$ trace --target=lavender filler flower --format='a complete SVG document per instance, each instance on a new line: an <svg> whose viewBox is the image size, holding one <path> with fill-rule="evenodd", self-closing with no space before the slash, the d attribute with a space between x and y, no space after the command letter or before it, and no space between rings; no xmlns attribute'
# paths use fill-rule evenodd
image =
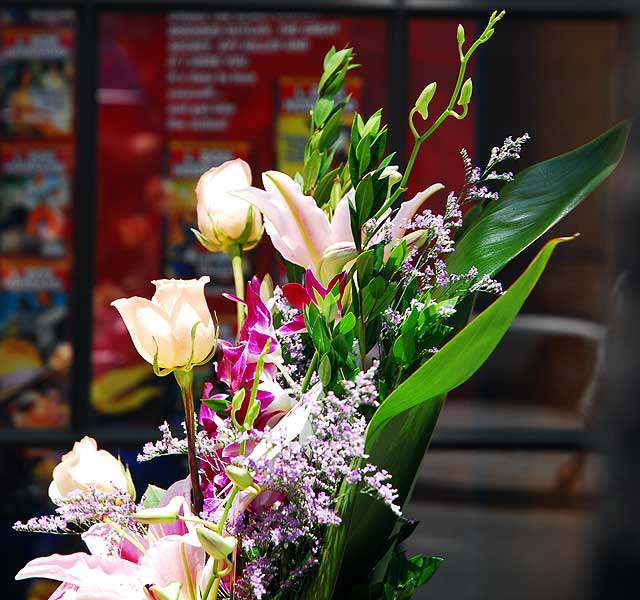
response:
<svg viewBox="0 0 640 600"><path fill-rule="evenodd" d="M281 499L263 512L247 511L234 522L231 532L242 540L243 549L254 558L245 567L242 577L235 588L239 598L263 598L268 585L275 580L282 589L296 588L301 584L302 578L316 563L321 543L322 526L338 526L342 522L336 511L337 492L343 477L348 485L364 484L364 489L376 494L399 517L400 509L395 503L397 496L389 481L389 474L368 463L364 445L366 421L358 407L378 405L378 393L374 382L377 368L375 363L368 371L358 374L354 381L343 381L344 393L339 396L330 391L325 397L318 393L301 394L301 403L309 412L309 432L289 443L276 430L254 431L253 436L257 442L267 442L280 450L273 458L268 454L260 459L239 459L252 471L261 487L281 494ZM282 570L283 565L296 568Z"/></svg>

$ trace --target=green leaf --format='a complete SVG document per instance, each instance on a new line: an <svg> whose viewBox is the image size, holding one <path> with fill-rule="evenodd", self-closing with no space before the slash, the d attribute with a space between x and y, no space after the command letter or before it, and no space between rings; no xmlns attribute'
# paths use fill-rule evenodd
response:
<svg viewBox="0 0 640 600"><path fill-rule="evenodd" d="M345 335L351 332L355 327L356 323L356 319L354 314L350 312L342 317L338 324L338 330L340 334Z"/></svg>
<svg viewBox="0 0 640 600"><path fill-rule="evenodd" d="M374 251L370 248L359 255L356 261L358 280L360 286L362 287L366 285L372 277L374 269Z"/></svg>
<svg viewBox="0 0 640 600"><path fill-rule="evenodd" d="M336 50L335 46L332 46L327 52L324 58L323 65L323 69L326 70L329 62L331 58L335 55L336 51Z"/></svg>
<svg viewBox="0 0 640 600"><path fill-rule="evenodd" d="M143 496L142 501L143 508L154 508L158 507L163 497L166 492L166 490L151 484L149 484Z"/></svg>
<svg viewBox="0 0 640 600"><path fill-rule="evenodd" d="M318 99L313 110L313 120L316 127L322 125L331 112L334 106L334 102L333 98L322 97Z"/></svg>
<svg viewBox="0 0 640 600"><path fill-rule="evenodd" d="M413 486L415 475L427 449L441 409L444 403L444 396L422 403L396 416L386 423L375 443L367 448L370 457L367 461L392 473L391 484L398 490L400 503L407 499ZM345 516L343 526L336 529L344 531L341 537L343 548L339 544L339 540L331 540L333 556L339 556L344 553L339 577L340 585L350 587L365 577L388 550L387 539L392 535L398 520L394 513L376 498L360 493L352 496L350 509L340 513Z"/></svg>
<svg viewBox="0 0 640 600"><path fill-rule="evenodd" d="M419 466L427 449L447 392L467 380L484 362L501 339L542 273L556 245L571 238L558 238L547 243L525 271L509 289L473 321L465 327L388 396L375 413L369 425L365 451L370 455L369 462L391 473L393 486L397 489L401 505L407 501ZM356 497L348 515L358 515L345 521L344 542L346 546L340 577L346 580L369 571L381 557L372 550L371 540L376 540L381 552L385 550L384 541L391 535L397 520L394 514L376 499L360 494ZM333 550L338 556L342 549L334 546Z"/></svg>
<svg viewBox="0 0 640 600"><path fill-rule="evenodd" d="M322 90L329 78L336 74L336 72L345 67L349 60L352 52L350 48L347 48L334 53L330 56L325 57L324 70L318 85L319 89Z"/></svg>
<svg viewBox="0 0 640 600"><path fill-rule="evenodd" d="M491 203L457 241L455 251L446 258L448 270L454 273L464 273L474 265L481 274L495 274L509 261L543 234L576 206L612 172L621 158L630 128L630 122L622 122L589 143L568 153L535 165L523 171L511 182L504 186L497 201Z"/></svg>
<svg viewBox="0 0 640 600"><path fill-rule="evenodd" d="M359 169L358 176L364 173L368 168L370 160L371 148L371 141L369 137L363 137L358 144L356 148L356 157L358 161Z"/></svg>
<svg viewBox="0 0 640 600"><path fill-rule="evenodd" d="M338 176L339 168L336 168L322 176L317 183L314 195L317 203L321 207L330 201L331 191L334 184L334 179Z"/></svg>
<svg viewBox="0 0 640 600"><path fill-rule="evenodd" d="M221 414L225 414L230 402L228 399L214 398L205 398L201 400L203 404L217 413Z"/></svg>
<svg viewBox="0 0 640 600"><path fill-rule="evenodd" d="M326 354L321 358L318 369L318 374L323 387L326 387L330 383L332 375L332 369L331 360L329 354Z"/></svg>
<svg viewBox="0 0 640 600"><path fill-rule="evenodd" d="M327 148L337 140L340 132L341 111L335 111L333 115L328 120L322 129L318 143L320 148L323 149Z"/></svg>
<svg viewBox="0 0 640 600"><path fill-rule="evenodd" d="M321 157L319 151L313 151L305 162L302 174L305 186L305 190L310 190L316 182L320 168Z"/></svg>
<svg viewBox="0 0 640 600"><path fill-rule="evenodd" d="M355 200L359 223L364 223L370 215L373 202L373 197L374 195L372 177L370 176L366 176L357 184L355 195Z"/></svg>
<svg viewBox="0 0 640 600"><path fill-rule="evenodd" d="M443 561L443 559L439 557L429 557L417 555L411 558L410 561L415 564L417 568L417 572L414 580L416 588L426 584L433 576Z"/></svg>
<svg viewBox="0 0 640 600"><path fill-rule="evenodd" d="M395 416L433 397L440 396L465 382L485 361L493 351L507 330L542 273L553 251L558 244L574 238L556 238L545 245L526 270L507 291L482 313L455 336L413 374L392 392L378 408L368 427L367 446L374 444L376 439L385 423Z"/></svg>

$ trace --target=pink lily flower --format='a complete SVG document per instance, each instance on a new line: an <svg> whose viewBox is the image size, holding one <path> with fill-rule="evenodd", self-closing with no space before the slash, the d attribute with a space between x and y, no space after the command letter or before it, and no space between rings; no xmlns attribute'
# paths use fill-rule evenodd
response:
<svg viewBox="0 0 640 600"><path fill-rule="evenodd" d="M106 537L111 528L105 524L95 525L82 536L91 554L80 552L65 556L56 554L31 560L16 576L17 580L34 577L58 580L62 582L49 600L147 600L155 585L161 587L177 583L182 586L176 600L188 600L191 596L189 589L191 584L203 589L207 581L205 564L207 557L195 534L184 522L162 526L150 525L149 537L143 538L131 531L132 535L142 548L137 548L126 540L122 539L115 554ZM161 504L166 504L174 496L184 496L185 481L170 486ZM190 515L186 499L182 509L185 515Z"/></svg>
<svg viewBox="0 0 640 600"><path fill-rule="evenodd" d="M389 223L390 229L390 235L392 239L399 239L405 237L405 228L413 218L424 202L435 193L445 188L442 183L436 183L415 195L411 200L401 203L399 210ZM372 243L376 243L383 240L384 234L380 232L372 238ZM391 213L391 209L389 209L382 215L381 220L387 219Z"/></svg>
<svg viewBox="0 0 640 600"><path fill-rule="evenodd" d="M355 245L350 225L349 202L355 193L352 189L337 205L331 220L323 210L318 207L313 197L304 195L298 183L285 174L275 171L263 172L264 191L253 186L234 193L260 210L265 218L265 228L274 246L285 259L313 272L322 281L328 281L355 257ZM404 238L404 228L424 202L434 193L444 188L443 184L434 184L402 204L396 216L390 221L392 238ZM381 219L388 219L391 212L389 209ZM383 237L378 235L376 241L380 241Z"/></svg>
<svg viewBox="0 0 640 600"><path fill-rule="evenodd" d="M333 245L346 243L354 246L350 223L348 200L344 197L338 204L331 221L323 210L318 207L313 197L304 195L298 183L286 175L277 171L268 171L262 174L264 190L253 187L234 193L259 209L265 218L265 228L275 247L284 258L307 269L312 269L318 276L324 253Z"/></svg>

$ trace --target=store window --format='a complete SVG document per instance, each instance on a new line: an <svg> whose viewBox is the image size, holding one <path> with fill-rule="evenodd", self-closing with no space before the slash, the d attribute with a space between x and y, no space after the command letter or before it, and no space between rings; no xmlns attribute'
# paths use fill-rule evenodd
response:
<svg viewBox="0 0 640 600"><path fill-rule="evenodd" d="M74 79L75 45L74 16L73 11L2 9L0 15L0 224L0 427L29 428L64 428L69 422L69 375L72 356L69 334L70 275L73 259L71 240L73 193L72 179L74 156Z"/></svg>
<svg viewBox="0 0 640 600"><path fill-rule="evenodd" d="M251 165L255 185L261 185L260 172L275 168L293 176L301 168L304 146L309 129L308 112L315 99L315 85L321 73L323 57L329 48L352 45L362 67L354 70L345 83L349 100L342 125L348 130L354 112L370 114L386 103L387 20L383 18L306 15L170 11L158 13L106 12L100 18L100 72L99 81L97 219L92 400L96 416L103 422L123 413L134 413L128 423L157 424L172 402L162 391L148 364L142 364L116 311L108 305L114 298L152 294L151 279L209 275L212 283L207 286L211 307L216 310L223 337L229 337L235 322L235 304L221 297L221 292L233 292L230 262L226 255L209 253L200 246L190 229L196 226L195 184L201 172L238 156ZM278 273L273 252L267 240L249 254L247 273ZM207 376L207 368L201 370L201 380Z"/></svg>

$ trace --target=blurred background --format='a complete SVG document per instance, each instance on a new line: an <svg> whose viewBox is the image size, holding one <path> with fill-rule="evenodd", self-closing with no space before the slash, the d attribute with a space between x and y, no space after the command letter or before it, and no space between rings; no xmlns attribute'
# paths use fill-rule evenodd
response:
<svg viewBox="0 0 640 600"><path fill-rule="evenodd" d="M352 96L344 117L345 139L354 112L369 115L381 106L391 131L390 144L401 166L411 148L406 115L425 84L437 80L439 91L453 87L458 68L455 28L462 22L471 40L494 8L508 8L508 15L471 64L475 97L468 118L443 125L420 155L410 183L410 194L438 181L455 192L464 180L460 149L466 147L476 164L485 164L492 147L528 131L531 137L513 171L580 146L631 113L630 84L633 80L632 45L637 7L634 3L514 0L497 5L473 0L320 0L305 2L262 2L79 0L22 1L0 7L0 468L4 490L0 507L0 532L11 555L0 563L6 598L47 599L53 588L48 582L11 582L16 571L33 556L74 550L77 539L14 533L12 522L53 511L46 494L53 467L74 442L87 433L130 465L139 494L150 480L167 485L185 470L180 461L168 459L137 465L136 454L164 419L180 423L180 400L136 353L120 318L109 303L117 297L152 294L152 278L212 276L209 301L221 320L222 336L232 336L235 306L219 296L233 285L227 256L204 253L189 230L195 225L195 180L205 169L237 156L249 161L255 175L272 167L292 175L300 168L311 106L324 55L330 46L353 45L361 68L351 71L345 89ZM603 488L602 458L595 444L599 421L605 336L617 286L615 252L625 165L546 237L581 232L581 238L559 250L500 347L471 382L451 393L418 482L409 515L421 522L407 549L446 558L438 574L417 597L459 600L584 598L589 576L595 506ZM282 274L267 239L249 255L248 272ZM514 280L544 241L540 240L499 275L504 287ZM211 374L203 367L198 374L200 385Z"/></svg>

